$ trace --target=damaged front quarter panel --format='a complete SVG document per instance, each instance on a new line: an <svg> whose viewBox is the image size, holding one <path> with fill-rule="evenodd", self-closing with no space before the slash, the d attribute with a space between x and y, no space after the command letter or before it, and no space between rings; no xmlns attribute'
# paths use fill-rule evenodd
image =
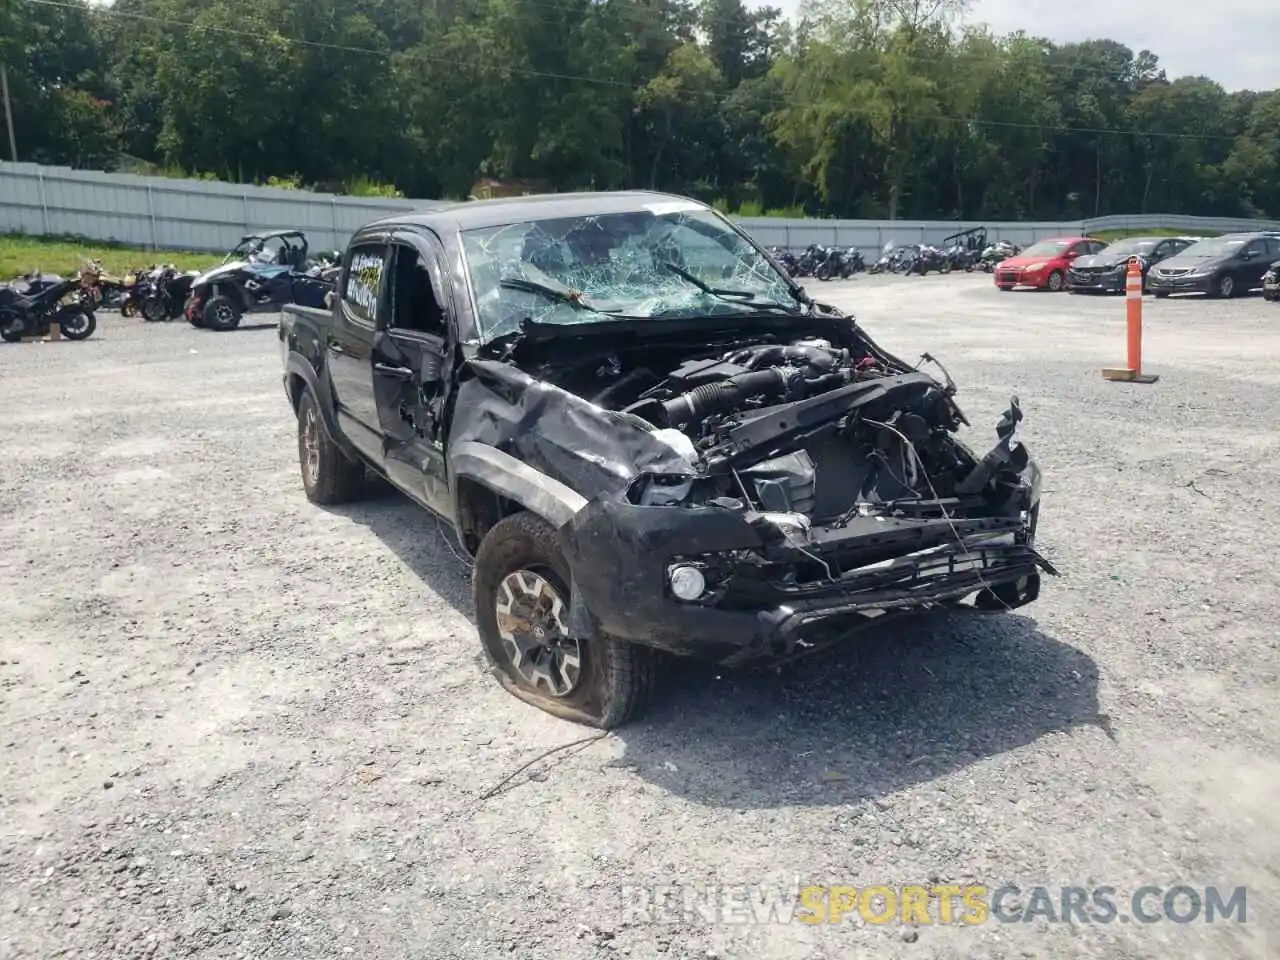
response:
<svg viewBox="0 0 1280 960"><path fill-rule="evenodd" d="M493 446L571 488L587 499L620 497L643 474L678 475L689 473L689 461L655 434L647 423L634 416L604 409L565 390L531 377L512 365L496 360L472 359L468 365L473 374L459 386L450 445L471 441Z"/></svg>

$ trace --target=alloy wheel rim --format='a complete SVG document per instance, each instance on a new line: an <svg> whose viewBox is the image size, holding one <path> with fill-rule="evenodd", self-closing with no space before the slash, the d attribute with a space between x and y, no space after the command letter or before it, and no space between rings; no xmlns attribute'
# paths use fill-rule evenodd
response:
<svg viewBox="0 0 1280 960"><path fill-rule="evenodd" d="M305 464L309 482L313 485L318 482L320 454L319 448L318 423L314 408L309 408L304 422L303 441L305 452Z"/></svg>
<svg viewBox="0 0 1280 960"><path fill-rule="evenodd" d="M498 632L507 649L513 668L527 684L556 698L566 697L577 688L581 680L582 652L579 642L569 636L564 620L566 601L559 591L541 574L530 570L518 570L505 577L499 585L495 602Z"/></svg>

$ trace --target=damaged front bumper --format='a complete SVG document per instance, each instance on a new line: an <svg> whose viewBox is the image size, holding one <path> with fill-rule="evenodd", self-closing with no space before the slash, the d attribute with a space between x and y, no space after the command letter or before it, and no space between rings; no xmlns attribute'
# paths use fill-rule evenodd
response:
<svg viewBox="0 0 1280 960"><path fill-rule="evenodd" d="M561 545L573 570L571 629L583 636L602 633L664 650L729 663L787 658L890 616L952 606L973 594L978 609L1014 609L1037 598L1041 571L1057 573L1033 548L1039 498L1039 470L1030 462L1022 472L1023 508L1016 517L883 516L857 517L840 526L815 527L806 540L765 542L743 515L712 507L655 507L603 500L593 501L560 531ZM679 600L671 590L671 569L681 565L696 565L706 581L706 593L692 600Z"/></svg>

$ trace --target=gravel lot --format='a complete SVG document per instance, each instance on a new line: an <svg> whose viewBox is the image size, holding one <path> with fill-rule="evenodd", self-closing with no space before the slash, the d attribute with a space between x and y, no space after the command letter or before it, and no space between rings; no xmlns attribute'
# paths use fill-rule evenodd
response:
<svg viewBox="0 0 1280 960"><path fill-rule="evenodd" d="M0 956L327 958L862 958L1273 958L1280 954L1280 700L1277 695L1280 367L1280 307L1260 301L1147 300L1147 368L1162 378L1155 386L1104 383L1098 368L1124 362L1124 300L995 291L989 277L869 278L818 286L822 297L854 311L885 346L909 357L931 350L958 380L974 443L986 446L1011 391L1028 411L1024 434L1047 474L1041 546L1066 574L1019 614L920 621L781 671L738 675L680 664L645 720L534 765L487 799L484 794L542 751L589 733L510 699L483 671L469 611L469 579L431 519L395 495L329 512L304 501L273 325L221 335L106 316L92 341L0 347L0 747ZM1248 886L1248 922L931 925L713 923L701 918L650 925L625 912L624 885L792 884L1114 885L1121 905L1141 885Z"/></svg>

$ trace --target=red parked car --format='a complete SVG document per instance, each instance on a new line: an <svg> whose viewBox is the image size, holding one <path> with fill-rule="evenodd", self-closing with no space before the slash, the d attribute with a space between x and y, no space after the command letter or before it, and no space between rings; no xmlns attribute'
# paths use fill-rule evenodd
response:
<svg viewBox="0 0 1280 960"><path fill-rule="evenodd" d="M997 287L1006 291L1020 285L1057 292L1064 289L1068 266L1076 257L1096 254L1107 246L1106 242L1091 237L1068 237L1041 240L1028 247L1016 256L1000 262L994 272L994 280Z"/></svg>

